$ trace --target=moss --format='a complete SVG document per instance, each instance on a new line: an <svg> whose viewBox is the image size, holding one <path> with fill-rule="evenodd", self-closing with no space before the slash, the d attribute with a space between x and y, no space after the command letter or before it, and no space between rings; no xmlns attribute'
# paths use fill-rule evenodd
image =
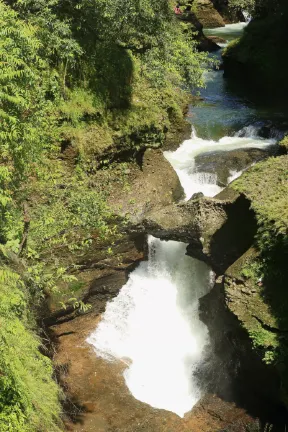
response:
<svg viewBox="0 0 288 432"><path fill-rule="evenodd" d="M280 141L279 145L282 151L286 154L288 153L288 136L287 136L281 141Z"/></svg>
<svg viewBox="0 0 288 432"><path fill-rule="evenodd" d="M239 259L227 272L225 287L228 305L231 310L238 318L250 336L253 346L260 354L264 362L272 364L278 369L282 382L284 391L288 394L288 376L286 364L288 357L288 342L287 338L288 324L288 301L287 288L288 272L287 267L288 249L288 155L272 158L253 166L230 186L239 193L244 194L250 201L256 217L258 227L254 247Z"/></svg>
<svg viewBox="0 0 288 432"><path fill-rule="evenodd" d="M189 100L189 95L178 88L173 87L168 83L166 87L153 88L147 80L136 73L130 105L124 109L111 109L103 113L88 91L78 90L70 93L70 99L60 105L60 116L63 122L60 129L60 134L65 147L70 146L70 156L74 163L80 161L86 171L96 170L103 161L109 162L113 159L127 157L134 157L138 152L147 148L158 148L164 144L167 134L174 130L176 124L183 125L184 113Z"/></svg>
<svg viewBox="0 0 288 432"><path fill-rule="evenodd" d="M287 11L283 10L281 14L271 15L265 18L252 20L246 28L242 37L238 40L232 41L223 53L225 71L226 75L237 78L245 76L245 84L255 86L259 89L264 89L266 93L269 92L277 93L278 96L282 95L288 91L287 75L288 59L285 53L287 42L287 36L286 32L287 24Z"/></svg>
<svg viewBox="0 0 288 432"><path fill-rule="evenodd" d="M245 194L251 202L251 206L256 214L259 226L265 227L277 234L287 235L288 219L288 203L287 199L288 193L288 156L283 156L275 158L270 158L263 162L257 164L244 174L230 186L238 192Z"/></svg>

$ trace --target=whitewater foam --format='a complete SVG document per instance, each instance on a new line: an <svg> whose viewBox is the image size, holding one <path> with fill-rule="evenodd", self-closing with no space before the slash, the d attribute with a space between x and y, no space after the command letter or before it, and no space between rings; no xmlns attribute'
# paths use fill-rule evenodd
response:
<svg viewBox="0 0 288 432"><path fill-rule="evenodd" d="M154 407L172 411L182 417L191 409L200 398L202 393L201 388L195 376L196 371L203 354L203 350L209 339L206 326L199 320L198 299L210 290L211 280L211 272L207 265L192 259L185 255L187 245L172 241L164 242L149 235L149 261L143 263L131 274L127 283L113 301L108 303L102 320L95 331L87 340L94 347L96 354L111 362L115 359L129 358L131 363L124 373L125 382L135 398Z"/></svg>
<svg viewBox="0 0 288 432"><path fill-rule="evenodd" d="M195 157L200 154L219 151L229 151L237 149L250 148L258 148L263 149L268 147L277 142L273 139L264 139L255 135L255 128L251 128L252 136L248 136L240 137L236 135L231 137L226 136L217 141L207 140L197 137L195 130L192 131L191 138L183 142L181 146L174 152L168 151L164 152L164 155L174 168L178 176L184 190L186 197L188 201L195 192L201 192L206 196L214 196L223 189L216 184L217 180L216 174L196 173Z"/></svg>
<svg viewBox="0 0 288 432"><path fill-rule="evenodd" d="M105 312L99 325L87 340L94 348L97 355L109 361L122 361L128 365L123 375L127 386L135 398L156 408L172 411L182 417L195 405L202 396L203 385L199 383L196 372L204 358L205 347L210 343L206 326L200 321L198 308L200 298L209 291L213 277L210 269L206 264L186 256L186 244L172 241L164 242L149 235L148 241L149 249L149 260L140 264L130 275L127 283L120 291L117 297L107 304ZM264 148L274 143L274 140L265 140L255 136L255 129L250 129L252 136L244 136L224 137L217 142L198 138L194 130L190 139L185 141L175 152L164 152L165 156L177 173L188 200L196 192L202 192L207 196L214 196L223 189L217 185L217 174L197 172L195 165L195 157L202 153L245 148ZM231 170L228 182L232 181L242 173Z"/></svg>

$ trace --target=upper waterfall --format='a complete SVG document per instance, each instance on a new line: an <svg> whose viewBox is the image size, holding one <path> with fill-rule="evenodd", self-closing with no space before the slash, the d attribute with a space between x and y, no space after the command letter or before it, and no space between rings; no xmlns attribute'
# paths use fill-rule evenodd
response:
<svg viewBox="0 0 288 432"><path fill-rule="evenodd" d="M167 151L163 153L175 170L178 175L186 196L186 200L190 199L193 194L197 192L202 192L206 196L213 197L223 189L217 185L217 175L198 171L195 165L195 157L200 154L219 151L229 151L237 149L254 148L264 149L276 143L275 139L263 139L256 135L256 129L252 127L246 129L246 136L240 137L238 133L231 137L225 136L218 141L210 140L205 140L198 137L194 128L192 131L191 138L183 142L181 146L174 152ZM242 173L237 173L231 173L230 182ZM249 131L251 135L247 136Z"/></svg>

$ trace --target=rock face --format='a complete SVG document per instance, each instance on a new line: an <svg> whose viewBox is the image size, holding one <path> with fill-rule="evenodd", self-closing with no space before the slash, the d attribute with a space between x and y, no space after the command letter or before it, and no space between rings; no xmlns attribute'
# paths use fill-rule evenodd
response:
<svg viewBox="0 0 288 432"><path fill-rule="evenodd" d="M229 381L231 376L241 385L251 390L246 395L247 403L251 394L254 401L254 408L259 410L260 406L255 406L257 399L262 405L266 421L273 424L278 432L286 429L288 424L287 397L288 387L287 376L288 338L287 264L288 250L287 236L288 232L287 191L288 181L287 174L288 160L287 155L268 159L251 168L230 187L241 193L250 203L255 212L255 217L257 222L255 239L250 238L250 247L224 271L224 276L220 278L211 292L201 300L203 316L211 334L216 354L215 364L219 361L217 369L229 371L229 376L219 381L219 391L228 391L220 386L223 380Z"/></svg>
<svg viewBox="0 0 288 432"><path fill-rule="evenodd" d="M272 14L267 13L267 16L251 21L246 28L241 38L232 42L223 52L224 70L224 76L232 80L241 80L245 83L245 87L252 91L259 97L263 93L263 98L277 101L281 100L286 101L288 89L287 74L286 74L288 63L287 56L282 55L283 50L287 42L286 34L287 22L287 9L279 7L279 11ZM255 55L255 52L264 54L259 56ZM268 26L270 30L267 35L267 31ZM279 5L275 2L271 4ZM273 79L277 75L277 80Z"/></svg>
<svg viewBox="0 0 288 432"><path fill-rule="evenodd" d="M226 24L235 23L239 22L240 21L244 22L245 18L241 10L233 10L233 9L229 7L229 0L212 0L214 6L223 18Z"/></svg>
<svg viewBox="0 0 288 432"><path fill-rule="evenodd" d="M239 281L233 280L233 291L238 290L239 294L228 299L225 288L228 276L218 278L214 287L207 295L200 300L200 317L207 326L209 330L212 346L209 359L209 366L206 379L217 394L226 399L235 398L239 404L245 407L247 411L262 419L263 424L272 424L280 431L285 430L286 409L281 402L281 381L276 369L263 363L257 351L253 349L247 333L239 324L238 318L231 310L229 304L233 302L241 308L239 301L243 287ZM241 304L249 308L250 299L249 294L243 292Z"/></svg>
<svg viewBox="0 0 288 432"><path fill-rule="evenodd" d="M135 223L142 220L146 214L159 208L164 207L178 201L185 196L178 177L176 173L170 164L165 158L161 150L147 149L138 165L131 165L128 171L125 184L118 189L114 189L108 200L108 204L115 214L119 216Z"/></svg>
<svg viewBox="0 0 288 432"><path fill-rule="evenodd" d="M227 185L228 178L234 170L238 172L243 170L253 163L264 159L269 153L265 150L250 148L252 149L241 149L223 152L219 151L212 153L211 152L198 155L195 159L195 163L198 171L203 172L213 173L217 174L217 181L218 185L223 187Z"/></svg>
<svg viewBox="0 0 288 432"><path fill-rule="evenodd" d="M208 263L217 273L221 273L247 250L253 240L256 230L256 225L253 211L250 210L250 203L242 196L228 188L225 192L220 194L215 198L191 199L188 203L173 204L147 214L143 220L137 225L130 228L137 232L146 232L162 239L180 241L188 244L187 253L192 256Z"/></svg>
<svg viewBox="0 0 288 432"><path fill-rule="evenodd" d="M224 27L225 25L224 19L222 17L219 13L215 8L211 0L198 0L196 1L195 2L195 13L197 18L204 27L205 28L211 28Z"/></svg>
<svg viewBox="0 0 288 432"><path fill-rule="evenodd" d="M92 307L93 313L100 314L104 312L107 302L117 296L122 286L127 282L129 273L134 270L136 265L146 258L146 236L142 235L138 236L123 235L113 247L113 256L107 255L107 249L110 245L92 246L89 251L80 258L77 263L77 269L73 274L77 279L77 283L81 290L81 296L84 303L89 303ZM72 307L59 310L59 304L54 300L50 299L49 310L53 311L43 320L45 325L49 327L64 322L72 320L79 315L79 310L76 310ZM67 293L71 298L71 290ZM76 295L80 294L79 290Z"/></svg>

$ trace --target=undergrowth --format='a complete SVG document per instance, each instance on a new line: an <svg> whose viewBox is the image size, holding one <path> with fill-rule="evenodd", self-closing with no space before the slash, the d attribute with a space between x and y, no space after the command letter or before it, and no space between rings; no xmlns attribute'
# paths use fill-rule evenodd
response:
<svg viewBox="0 0 288 432"><path fill-rule="evenodd" d="M3 265L0 269L0 366L1 373L0 378L0 432L25 432L42 431L57 432L61 430L59 401L60 393L58 386L52 379L53 371L52 364L49 358L40 353L39 349L41 342L34 332L35 324L33 317L28 311L29 299L29 293L21 277Z"/></svg>

